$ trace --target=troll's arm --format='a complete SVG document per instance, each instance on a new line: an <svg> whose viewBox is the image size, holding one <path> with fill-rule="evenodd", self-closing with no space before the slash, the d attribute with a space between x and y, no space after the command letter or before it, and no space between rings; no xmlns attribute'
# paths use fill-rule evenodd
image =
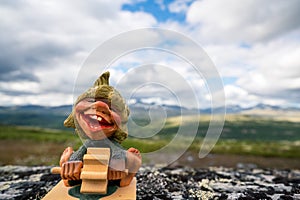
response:
<svg viewBox="0 0 300 200"><path fill-rule="evenodd" d="M128 169L128 175L127 173L124 177L124 173L115 169L109 168L108 175L108 180L116 180L120 179L120 185L121 187L129 185L131 181L139 169L141 165L141 157L140 153L137 149L133 148L131 148L126 151L126 159L125 168ZM67 186L72 186L71 182L80 180L81 169L83 165L82 161L78 160L79 161L69 161L71 156L74 152L72 148L68 146L65 150L61 156L60 162L61 170L61 176L66 187Z"/></svg>

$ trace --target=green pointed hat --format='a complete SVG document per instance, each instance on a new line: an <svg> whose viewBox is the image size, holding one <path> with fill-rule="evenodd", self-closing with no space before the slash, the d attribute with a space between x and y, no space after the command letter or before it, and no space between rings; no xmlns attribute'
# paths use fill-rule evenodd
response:
<svg viewBox="0 0 300 200"><path fill-rule="evenodd" d="M95 81L94 85L85 92L78 97L75 103L71 114L67 118L64 122L64 126L71 128L75 128L76 132L82 137L85 138L87 137L75 119L75 114L74 107L82 100L86 98L102 99L106 99L114 108L117 111L121 118L121 124L119 128L112 137L115 140L120 143L127 138L128 133L127 132L127 128L126 124L128 120L129 113L129 109L125 102L126 102L120 94L119 92L109 85L109 78L110 74L109 72L105 72Z"/></svg>

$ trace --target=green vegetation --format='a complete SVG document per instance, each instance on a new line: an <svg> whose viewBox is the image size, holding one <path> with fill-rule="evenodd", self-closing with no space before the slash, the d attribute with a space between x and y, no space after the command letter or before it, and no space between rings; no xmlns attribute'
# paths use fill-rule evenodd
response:
<svg viewBox="0 0 300 200"><path fill-rule="evenodd" d="M268 157L275 157L296 158L300 158L300 140L296 141L252 141L246 140L242 141L234 140L220 140L214 148L213 151L214 153L225 154L233 154L252 155Z"/></svg>
<svg viewBox="0 0 300 200"><path fill-rule="evenodd" d="M240 140L261 141L283 141L281 140L291 141L300 140L300 123L291 122L287 121L275 121L271 119L265 118L254 117L248 116L237 115L228 117L225 122L220 139ZM167 120L166 126L157 134L161 137L168 137L172 135L177 132L179 125L183 127L187 131L191 125L196 126L194 125L200 121L197 134L197 138L204 138L208 128L209 122L207 116L203 116L198 119L191 116L186 116L190 119L185 124L180 125L178 117L171 118Z"/></svg>
<svg viewBox="0 0 300 200"><path fill-rule="evenodd" d="M300 140L299 130L300 132L300 124L286 121L277 121L261 119L252 120L249 118L248 120L240 121L226 121L221 137L223 139L249 140L268 141L280 141L285 140L289 141Z"/></svg>
<svg viewBox="0 0 300 200"><path fill-rule="evenodd" d="M223 154L249 155L269 157L296 158L300 158L300 140L296 141L254 141L246 140L240 141L238 140L220 139L216 144L212 150L212 153ZM127 139L122 145L127 148L132 147L138 148L142 152L146 153L147 152L152 152L161 148L168 144L170 140L163 139L161 140L150 140L152 141L147 140ZM202 139L195 139L189 148L190 152L191 151L199 152L201 145L203 141ZM179 145L173 147L175 150L183 147Z"/></svg>
<svg viewBox="0 0 300 200"><path fill-rule="evenodd" d="M253 118L250 116L237 116L234 118L227 119L220 138L211 153L224 154L252 155L268 157L295 158L300 158L300 137L299 132L300 128L300 124L287 121L277 121L266 119ZM57 164L60 155L66 146L72 146L75 150L82 144L78 136L74 134L71 130L65 130L49 129L33 127L16 126L0 125L0 148L2 152L6 151L9 153L0 155L0 165L5 164L27 164L31 165L40 164ZM122 143L125 148L134 147L138 148L142 153L152 152L166 146L175 136L180 125L178 119L176 117L168 119L164 128L157 134L150 138L144 139L129 138ZM209 123L206 118L201 118L196 138L194 138L193 142L189 148L190 151L199 152L204 137ZM187 144L188 136L182 138L180 143L171 148L182 148ZM189 116L190 123L194 123L198 119ZM184 126L188 129L191 124L187 123L180 126ZM140 121L141 124L147 125L147 122ZM16 157L13 161L11 155ZM132 134L137 136L137 133Z"/></svg>
<svg viewBox="0 0 300 200"><path fill-rule="evenodd" d="M217 143L212 150L213 153L224 154L254 155L258 156L275 157L296 158L300 158L300 123L292 122L287 120L283 121L274 120L271 118L242 115L229 115L226 119L221 136ZM178 127L182 126L185 130L189 130L189 126L194 125L200 121L196 137L189 149L198 153L199 151L209 125L209 116L202 116L198 119L192 116L185 116L185 124L180 124L181 118L177 117L169 118L161 131L153 137L146 140L128 140L123 144L126 146L134 146L142 150L142 152L150 152L168 144L178 131ZM181 148L177 146L176 148Z"/></svg>
<svg viewBox="0 0 300 200"><path fill-rule="evenodd" d="M81 143L80 139L76 135L71 132L58 130L46 129L31 127L7 126L1 125L0 128L0 165L5 165L9 164L18 165L57 165L59 162L60 155L67 146L78 148Z"/></svg>
<svg viewBox="0 0 300 200"><path fill-rule="evenodd" d="M50 129L46 129L34 127L9 126L5 126L1 125L0 128L0 140L14 140L15 142L27 140L37 142L44 142L65 143L73 143L78 145L80 142L80 140L77 135L76 135L69 131L56 130Z"/></svg>
<svg viewBox="0 0 300 200"><path fill-rule="evenodd" d="M2 113L0 109L0 120L1 124L6 125L28 126L40 127L44 127L54 129L60 129L65 130L67 129L63 126L63 122L66 118L66 116L62 115L54 114L47 112L42 113L28 112L15 111L10 113L6 112Z"/></svg>
<svg viewBox="0 0 300 200"><path fill-rule="evenodd" d="M139 149L142 153L152 152L161 148L165 146L168 142L167 140L153 140L137 139L127 138L122 144L123 147L127 149L128 148L133 147Z"/></svg>

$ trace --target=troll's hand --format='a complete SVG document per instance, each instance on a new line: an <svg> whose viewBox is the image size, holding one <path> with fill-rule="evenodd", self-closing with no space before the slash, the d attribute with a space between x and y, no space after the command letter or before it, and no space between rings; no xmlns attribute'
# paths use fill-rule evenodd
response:
<svg viewBox="0 0 300 200"><path fill-rule="evenodd" d="M69 148L66 148L62 155L60 159L61 173L61 178L62 178L65 185L65 186L69 186L68 181L71 180L80 180L80 175L83 164L81 161L68 161L73 152L73 150L71 147L67 147Z"/></svg>

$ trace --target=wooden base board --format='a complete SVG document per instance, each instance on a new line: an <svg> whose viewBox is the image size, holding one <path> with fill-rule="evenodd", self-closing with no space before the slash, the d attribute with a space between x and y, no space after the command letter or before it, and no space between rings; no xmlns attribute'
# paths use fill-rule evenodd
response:
<svg viewBox="0 0 300 200"><path fill-rule="evenodd" d="M122 200L136 200L136 178L134 178L129 186L125 187L119 187L116 192L115 192L109 196L102 197L101 200L117 200L115 199ZM46 196L41 200L54 200L58 199L71 200L78 200L78 198L73 197L68 194L68 190L71 188L64 186L64 185L63 181L60 181L50 192L46 194Z"/></svg>

